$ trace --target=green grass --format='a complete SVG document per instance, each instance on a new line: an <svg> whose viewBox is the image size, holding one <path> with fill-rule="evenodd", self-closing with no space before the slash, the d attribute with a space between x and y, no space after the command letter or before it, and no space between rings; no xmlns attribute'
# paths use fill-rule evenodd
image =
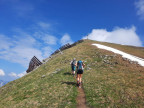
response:
<svg viewBox="0 0 144 108"><path fill-rule="evenodd" d="M144 106L144 68L140 66L132 64L131 64L127 61L122 61L124 60L120 57L122 56L113 57L109 60L112 64L116 62L119 63L114 65L103 63L100 57L100 55L107 55L112 56L113 54L114 53L98 49L90 47L88 49L87 47L89 54L87 55L91 56L91 62L89 62L91 70L85 70L85 73L83 77L84 84L84 89L86 96L87 104L90 106L98 108L118 107L122 108L131 107L133 108L142 107ZM97 61L96 63L94 62Z"/></svg>
<svg viewBox="0 0 144 108"><path fill-rule="evenodd" d="M42 108L53 108L60 107L58 108L72 107L76 107L76 98L75 98L77 95L76 80L74 79L70 73L71 71L69 64L63 63L62 62L63 65L60 64L60 62L56 62L58 59L59 61L61 60L65 61L66 57L62 56L57 56L56 58L50 59L52 60L48 63L42 66L38 69L23 77L8 84L4 86L0 89L0 108L26 108L37 108L35 107ZM51 74L54 72L58 69L60 69L61 70L56 73ZM44 79L40 76L45 75Z"/></svg>
<svg viewBox="0 0 144 108"><path fill-rule="evenodd" d="M87 105L91 107L101 108L116 107L124 108L128 107L135 108L144 107L144 68L136 64L131 64L127 61L124 61L120 55L114 56L115 54L111 52L95 48L97 47L90 44L95 43L100 43L102 42L97 42L88 40L64 51L62 55L57 53L53 58L36 70L21 78L17 80L11 82L0 88L0 108L58 108L56 107L63 108L75 108L77 104L76 102L77 92L76 81L70 74L71 71L70 66L70 62L74 57L78 60L83 60L86 65L83 76L83 86L86 97ZM107 43L102 43L103 44L119 49L123 49L125 52L143 57L143 48L137 48L129 46L124 46ZM111 64L107 64L102 61L104 61L103 56L108 54L108 58L106 58ZM53 74L57 69L61 69L57 73ZM43 74L46 77L41 78ZM135 51L136 49L137 53Z"/></svg>
<svg viewBox="0 0 144 108"><path fill-rule="evenodd" d="M55 74L51 74L47 76L44 78L40 78L34 81L29 81L26 83L21 82L16 82L16 83L11 89L10 87L10 91L0 91L4 94L0 96L2 100L0 101L1 107L1 108L5 107L7 108L11 108L15 107L20 108L32 107L47 108L47 107L51 108L58 107L62 108L67 107L75 107L76 105L76 101L75 97L77 96L77 91L75 82L76 82L73 77L69 74L71 72L67 71L69 69L64 69ZM16 84L19 83L18 85ZM5 99L2 99L3 98Z"/></svg>

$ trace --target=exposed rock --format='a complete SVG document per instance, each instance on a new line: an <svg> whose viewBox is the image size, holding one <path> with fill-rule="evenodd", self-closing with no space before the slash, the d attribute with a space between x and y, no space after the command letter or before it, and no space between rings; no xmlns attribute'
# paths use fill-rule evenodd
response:
<svg viewBox="0 0 144 108"><path fill-rule="evenodd" d="M112 69L113 69L113 67L109 67Z"/></svg>
<svg viewBox="0 0 144 108"><path fill-rule="evenodd" d="M28 73L34 70L35 69L36 69L41 65L43 64L35 55L30 61L28 69L25 71Z"/></svg>
<svg viewBox="0 0 144 108"><path fill-rule="evenodd" d="M100 58L103 58L102 54L101 56L100 54Z"/></svg>
<svg viewBox="0 0 144 108"><path fill-rule="evenodd" d="M114 61L114 64L118 64L117 60L115 63Z"/></svg>
<svg viewBox="0 0 144 108"><path fill-rule="evenodd" d="M56 69L57 72L61 70L62 69Z"/></svg>
<svg viewBox="0 0 144 108"><path fill-rule="evenodd" d="M61 52L60 50L60 54L63 54L62 50Z"/></svg>
<svg viewBox="0 0 144 108"><path fill-rule="evenodd" d="M123 60L126 61L129 59L123 57Z"/></svg>
<svg viewBox="0 0 144 108"><path fill-rule="evenodd" d="M85 69L90 70L93 68L88 67Z"/></svg>
<svg viewBox="0 0 144 108"><path fill-rule="evenodd" d="M130 64L138 64L138 62L136 61L130 61L129 59Z"/></svg>
<svg viewBox="0 0 144 108"><path fill-rule="evenodd" d="M41 78L44 78L45 76L46 75L42 75Z"/></svg>

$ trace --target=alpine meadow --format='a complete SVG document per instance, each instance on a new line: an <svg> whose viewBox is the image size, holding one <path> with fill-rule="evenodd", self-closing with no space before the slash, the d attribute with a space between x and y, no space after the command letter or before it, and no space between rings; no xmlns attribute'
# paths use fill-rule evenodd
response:
<svg viewBox="0 0 144 108"><path fill-rule="evenodd" d="M76 85L76 78L71 75L71 71L70 62L75 56L77 60L83 60L86 65L84 70L83 79L83 83L82 88L85 94L86 103L85 103L88 108L107 108L120 107L127 108L125 107L138 108L136 107L142 108L144 105L144 67L143 67L136 63L123 58L122 56L106 50L100 49L91 44L96 43L109 46L120 50L138 57L144 58L144 48L140 47L126 46L122 45L103 42L94 41L90 40L84 40L83 42L76 45L70 48L63 50L62 53L57 53L53 55L47 62L43 64L38 68L29 73L24 76L5 85L0 88L0 107L3 108L74 108L78 106L77 99L78 94L79 96L78 89L80 89Z"/></svg>

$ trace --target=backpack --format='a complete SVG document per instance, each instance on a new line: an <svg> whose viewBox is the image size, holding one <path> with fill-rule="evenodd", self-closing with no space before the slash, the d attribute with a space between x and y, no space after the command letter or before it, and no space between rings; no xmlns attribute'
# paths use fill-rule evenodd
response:
<svg viewBox="0 0 144 108"><path fill-rule="evenodd" d="M71 64L73 66L75 66L76 62L76 60L73 60Z"/></svg>
<svg viewBox="0 0 144 108"><path fill-rule="evenodd" d="M81 60L77 62L77 66L78 70L81 69L82 71L83 67L83 62Z"/></svg>

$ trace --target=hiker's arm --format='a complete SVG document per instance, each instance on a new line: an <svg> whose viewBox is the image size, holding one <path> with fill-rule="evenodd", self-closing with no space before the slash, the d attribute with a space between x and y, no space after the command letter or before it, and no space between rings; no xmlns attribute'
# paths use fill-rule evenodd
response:
<svg viewBox="0 0 144 108"><path fill-rule="evenodd" d="M77 65L77 61L75 65L76 67Z"/></svg>
<svg viewBox="0 0 144 108"><path fill-rule="evenodd" d="M83 62L83 67L85 67L85 64Z"/></svg>

